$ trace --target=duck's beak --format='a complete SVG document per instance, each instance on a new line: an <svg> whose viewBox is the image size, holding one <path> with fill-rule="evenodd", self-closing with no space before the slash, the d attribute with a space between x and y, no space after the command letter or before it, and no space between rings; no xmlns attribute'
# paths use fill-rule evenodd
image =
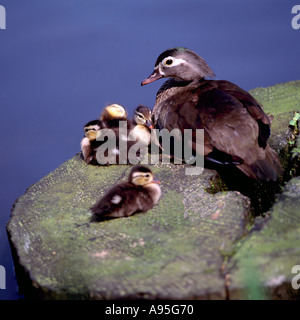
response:
<svg viewBox="0 0 300 320"><path fill-rule="evenodd" d="M150 127L148 128L153 129L153 125L151 121L147 120L146 119L146 123L145 123L147 127Z"/></svg>
<svg viewBox="0 0 300 320"><path fill-rule="evenodd" d="M159 180L155 179L154 178L152 182L154 183L161 184L161 182Z"/></svg>
<svg viewBox="0 0 300 320"><path fill-rule="evenodd" d="M147 84L157 80L163 77L159 72L158 68L156 67L149 77L145 79L141 82L141 86L143 86Z"/></svg>

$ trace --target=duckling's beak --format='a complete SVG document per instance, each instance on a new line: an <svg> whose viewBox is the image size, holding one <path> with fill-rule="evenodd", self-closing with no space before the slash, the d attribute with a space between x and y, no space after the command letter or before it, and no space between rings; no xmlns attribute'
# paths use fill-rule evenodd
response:
<svg viewBox="0 0 300 320"><path fill-rule="evenodd" d="M162 184L161 183L159 180L155 179L153 179L152 183Z"/></svg>
<svg viewBox="0 0 300 320"><path fill-rule="evenodd" d="M149 77L145 79L141 82L141 86L143 86L147 84L157 80L163 77L159 72L158 68L156 67Z"/></svg>
<svg viewBox="0 0 300 320"><path fill-rule="evenodd" d="M153 125L151 121L147 120L146 121L145 125L151 129L153 129Z"/></svg>

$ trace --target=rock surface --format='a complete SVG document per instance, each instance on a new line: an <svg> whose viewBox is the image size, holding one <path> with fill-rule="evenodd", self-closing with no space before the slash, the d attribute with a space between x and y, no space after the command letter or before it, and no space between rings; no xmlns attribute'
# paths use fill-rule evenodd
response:
<svg viewBox="0 0 300 320"><path fill-rule="evenodd" d="M283 192L278 198L278 200L265 218L257 218L250 232L249 236L236 243L236 253L231 260L227 268L227 277L230 281L228 290L230 298L261 299L265 298L280 299L300 299L300 291L292 287L292 280L297 274L291 272L294 266L299 265L298 274L300 270L300 176L290 180L286 185Z"/></svg>
<svg viewBox="0 0 300 320"><path fill-rule="evenodd" d="M277 295L278 288L291 280L290 264L300 264L300 256L298 248L300 230L299 213L299 178L292 179L266 218L257 217L253 226L253 209L249 198L236 191L225 191L226 187L216 171L207 169L199 176L186 176L184 165L151 165L156 177L161 180L162 197L158 205L147 213L98 223L90 223L89 209L108 187L127 178L130 166L99 167L88 165L76 155L28 189L15 203L7 227L15 257L19 283L26 298L56 299L232 299L260 297L267 298L294 297L297 293ZM290 170L290 142L293 137L288 125L294 111L300 108L300 80L267 88L259 88L250 92L264 105L265 112L273 115L271 144L280 154L286 171ZM246 274L254 275L248 282ZM253 283L258 294L252 292ZM289 189L296 190L292 196ZM253 281L259 273L259 280ZM281 211L288 207L286 214ZM253 262L247 266L249 259Z"/></svg>

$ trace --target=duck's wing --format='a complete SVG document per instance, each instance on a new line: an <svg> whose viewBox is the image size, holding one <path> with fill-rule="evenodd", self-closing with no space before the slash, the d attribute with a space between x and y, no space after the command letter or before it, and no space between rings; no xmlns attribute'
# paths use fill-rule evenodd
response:
<svg viewBox="0 0 300 320"><path fill-rule="evenodd" d="M168 92L169 98L165 99L158 99L153 111L153 119L154 127L160 130L160 134L163 134L162 130L164 129L168 132L172 132L173 139L183 143L183 135L184 133L188 134L187 128L193 130L190 142L195 150L198 143L195 130L198 129L205 129L202 122L197 104L198 104L198 98L196 90L180 90L180 92L174 94L176 88L171 88ZM207 131L204 130L204 156L212 152L213 148L210 142L210 138Z"/></svg>
<svg viewBox="0 0 300 320"><path fill-rule="evenodd" d="M250 95L235 85L230 86L229 82L223 82L218 86L214 86L211 88L197 89L199 99L197 105L202 123L205 129L209 134L211 143L214 148L225 153L242 160L242 164L237 164L238 168L249 176L255 179L266 180L276 180L282 173L282 169L276 153L267 144L267 140L270 134L270 123L269 119L260 106Z"/></svg>
<svg viewBox="0 0 300 320"><path fill-rule="evenodd" d="M261 105L252 95L238 86L228 81L221 80L217 81L210 81L216 84L218 88L229 94L237 99L245 107L252 117L252 118L256 120L259 126L259 130L258 141L259 145L264 148L266 147L267 141L271 133L271 128L270 130L271 123L271 119L265 114Z"/></svg>
<svg viewBox="0 0 300 320"><path fill-rule="evenodd" d="M201 89L189 90L181 90L175 94L170 94L170 97L162 101L157 103L154 109L154 116L153 120L157 129L166 129L170 132L175 129L179 129L181 131L181 135L174 133L174 138L173 139L183 143L183 134L188 135L188 146L191 147L194 153L199 153L201 157L204 155L207 160L224 164L234 163L234 164L244 162L237 156L228 154L224 151L218 150L216 146L212 143L210 133L205 123L207 120L202 113L205 106L202 105L201 100L199 103L199 96L206 92L211 92L215 87L202 84ZM203 129L204 143L197 138L196 129ZM186 129L192 129L192 133L191 133ZM170 90L174 91L174 87ZM208 120L209 122L214 120Z"/></svg>

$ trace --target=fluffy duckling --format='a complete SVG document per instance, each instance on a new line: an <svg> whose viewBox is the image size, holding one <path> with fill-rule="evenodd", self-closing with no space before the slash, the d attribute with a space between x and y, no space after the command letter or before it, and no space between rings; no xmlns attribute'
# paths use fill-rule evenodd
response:
<svg viewBox="0 0 300 320"><path fill-rule="evenodd" d="M151 115L152 111L148 107L143 105L139 105L135 110L134 113L133 122L134 128L132 129L132 133L134 137L138 140L142 141L145 145L150 145L151 141L151 129L153 128L152 124Z"/></svg>
<svg viewBox="0 0 300 320"><path fill-rule="evenodd" d="M118 104L112 104L107 106L103 109L103 110L100 116L100 120L106 128L111 129L119 128L119 122L122 121L126 121L127 125L127 130L131 130L132 126L131 122L127 119L127 113L126 109L122 106Z"/></svg>
<svg viewBox="0 0 300 320"><path fill-rule="evenodd" d="M103 126L100 120L95 120L88 122L84 127L84 133L85 135L81 142L81 149L84 161L89 164L98 164L96 157L96 153L98 148L101 144L101 141L97 141L97 138L100 136L101 132L100 130L104 127Z"/></svg>
<svg viewBox="0 0 300 320"><path fill-rule="evenodd" d="M139 212L145 212L151 209L155 205L157 204L161 196L161 189L157 182L152 179L154 179L152 171L147 167L138 165L133 167L129 175L128 182L124 182L116 185L106 192L106 193L90 210L92 211L93 215L92 221L100 221L114 218L127 217Z"/></svg>

